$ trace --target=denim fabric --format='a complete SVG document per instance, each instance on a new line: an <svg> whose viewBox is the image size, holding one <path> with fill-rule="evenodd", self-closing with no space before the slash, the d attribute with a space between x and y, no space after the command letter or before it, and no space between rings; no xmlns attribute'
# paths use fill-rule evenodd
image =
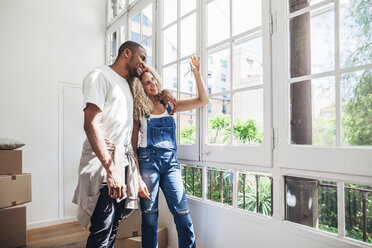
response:
<svg viewBox="0 0 372 248"><path fill-rule="evenodd" d="M162 189L168 206L173 216L178 235L179 247L195 247L195 239L192 221L188 207L182 181L181 173L177 157L175 133L175 123L173 117L165 117L161 118L147 119L147 132L148 144L147 148L139 148L137 152L139 163L140 172L143 180L146 184L150 193L151 200L140 198L140 202L142 214L142 248L150 248L157 247L158 208L159 186Z"/></svg>
<svg viewBox="0 0 372 248"><path fill-rule="evenodd" d="M117 232L119 223L123 216L123 210L125 205L125 201L123 200L118 203L108 195L108 188L107 183L102 183L100 190L100 195L95 209L93 214L91 218L91 227L89 228L90 234L87 241L86 247L93 248L114 247Z"/></svg>
<svg viewBox="0 0 372 248"><path fill-rule="evenodd" d="M175 135L176 127L174 120L172 116L169 116L161 118L147 118L147 148L159 148L177 150Z"/></svg>

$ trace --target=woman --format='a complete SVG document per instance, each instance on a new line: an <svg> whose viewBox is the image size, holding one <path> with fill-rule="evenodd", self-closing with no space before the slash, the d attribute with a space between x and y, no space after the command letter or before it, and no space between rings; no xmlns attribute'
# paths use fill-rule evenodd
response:
<svg viewBox="0 0 372 248"><path fill-rule="evenodd" d="M177 156L176 135L175 137L176 125L169 104L164 103L160 97L161 89L160 79L156 73L150 68L146 68L143 72L140 78L141 84L134 85L133 92L135 101L134 106L134 122L132 138L133 149L139 166L140 176L139 182L140 202L142 213L142 247L157 247L158 207L158 202L159 186L164 194L169 208L174 218L178 234L179 247L195 247L195 239L192 222L186 200L185 192L182 181L180 168ZM191 59L190 66L197 84L198 94L198 98L176 101L177 107L177 111L186 111L201 107L208 103L208 98L200 72L200 56L197 60L194 55ZM138 143L139 133L140 135L140 142Z"/></svg>

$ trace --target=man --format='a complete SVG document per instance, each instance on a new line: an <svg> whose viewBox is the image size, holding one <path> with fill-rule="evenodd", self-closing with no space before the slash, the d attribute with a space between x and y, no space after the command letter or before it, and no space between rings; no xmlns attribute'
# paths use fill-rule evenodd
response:
<svg viewBox="0 0 372 248"><path fill-rule="evenodd" d="M84 127L87 137L84 143L79 169L79 179L73 200L78 206L77 219L86 227L91 220L90 234L87 241L87 247L113 247L119 222L124 216L128 216L133 210L138 208L137 198L139 185L141 189L140 193L142 197L148 197L144 184L138 175L131 145L131 139L133 123L133 100L129 83L131 78L140 76L146 61L146 50L139 44L128 40L120 46L116 61L110 66L102 66L95 69L86 76L83 83L84 108ZM167 90L162 96L173 104L175 101Z"/></svg>

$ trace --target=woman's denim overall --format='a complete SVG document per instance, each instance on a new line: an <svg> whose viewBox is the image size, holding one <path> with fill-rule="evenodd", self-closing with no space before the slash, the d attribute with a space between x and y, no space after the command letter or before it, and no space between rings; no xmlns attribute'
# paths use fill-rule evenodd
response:
<svg viewBox="0 0 372 248"><path fill-rule="evenodd" d="M137 152L142 179L146 184L150 193L151 200L140 197L140 202L142 213L142 248L148 248L157 247L158 209L158 203L159 187L162 189L169 208L174 218L178 235L179 247L195 247L195 239L192 221L187 204L185 192L183 186L179 164L177 158L177 149L175 135L176 125L172 116L151 119L147 116L147 148L138 148Z"/></svg>

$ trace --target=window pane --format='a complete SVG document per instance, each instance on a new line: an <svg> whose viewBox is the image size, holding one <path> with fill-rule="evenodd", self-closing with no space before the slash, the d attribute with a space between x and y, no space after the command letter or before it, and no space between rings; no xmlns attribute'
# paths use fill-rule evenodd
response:
<svg viewBox="0 0 372 248"><path fill-rule="evenodd" d="M186 164L182 164L182 176L183 182L185 189L186 194L189 195L195 196L201 198L202 196L202 167L200 166Z"/></svg>
<svg viewBox="0 0 372 248"><path fill-rule="evenodd" d="M335 88L334 77L326 77L324 78L314 79L310 81L304 81L291 84L290 88L291 102L291 138L292 144L302 144L325 145L335 145L336 124L335 119Z"/></svg>
<svg viewBox="0 0 372 248"><path fill-rule="evenodd" d="M312 179L293 177L285 177L286 197L286 217L285 215L286 220L312 227L326 231L336 233L338 232L337 227L337 186L335 182L323 181Z"/></svg>
<svg viewBox="0 0 372 248"><path fill-rule="evenodd" d="M153 61L152 44L152 39L150 39L146 40L146 41L142 43L142 46L146 49L147 53L146 64L150 66L154 66Z"/></svg>
<svg viewBox="0 0 372 248"><path fill-rule="evenodd" d="M162 85L163 89L167 89L171 91L172 95L177 96L177 82L178 84L177 75L177 66L178 65L174 64L163 68L163 83Z"/></svg>
<svg viewBox="0 0 372 248"><path fill-rule="evenodd" d="M342 112L342 116L343 144L348 145L372 145L372 70L364 70L341 75Z"/></svg>
<svg viewBox="0 0 372 248"><path fill-rule="evenodd" d="M253 174L247 171L239 171L238 192L238 208L247 210L251 212L255 212L270 216L272 215L272 177L266 176L259 174Z"/></svg>
<svg viewBox="0 0 372 248"><path fill-rule="evenodd" d="M355 184L345 184L345 226L346 236L351 238L364 241L368 243L372 243L372 186L368 186Z"/></svg>
<svg viewBox="0 0 372 248"><path fill-rule="evenodd" d="M232 0L232 4L233 12L232 16L233 18L233 35L235 35L256 27L260 26L262 17L261 14L261 0L255 0L251 1L243 0Z"/></svg>
<svg viewBox="0 0 372 248"><path fill-rule="evenodd" d="M312 12L311 15L311 74L319 73L327 71L334 70L334 20L334 12L335 11L331 10L324 12L320 9L321 13Z"/></svg>
<svg viewBox="0 0 372 248"><path fill-rule="evenodd" d="M196 4L195 0L182 0L180 1L181 5L181 16L182 16L188 13L196 8Z"/></svg>
<svg viewBox="0 0 372 248"><path fill-rule="evenodd" d="M163 23L163 27L166 26L177 19L177 0L164 0L163 2L164 10Z"/></svg>
<svg viewBox="0 0 372 248"><path fill-rule="evenodd" d="M262 75L263 66L262 53L262 37L258 37L253 39L241 42L233 46L233 76L234 74L233 88L239 88L253 86L262 84L263 80Z"/></svg>
<svg viewBox="0 0 372 248"><path fill-rule="evenodd" d="M231 119L231 113L230 94L225 95L227 96L223 95L209 98L209 102L211 107L210 111L208 111L208 143L225 144L231 144L231 136L230 138L231 131L231 127L230 123Z"/></svg>
<svg viewBox="0 0 372 248"><path fill-rule="evenodd" d="M372 46L371 42L372 38L372 27L371 22L372 10L370 1L358 0L342 0L340 3L340 63L342 67L349 67L371 63L372 63Z"/></svg>
<svg viewBox="0 0 372 248"><path fill-rule="evenodd" d="M208 184L207 199L217 202L223 203L227 205L232 205L233 183L233 173L229 170L217 168L209 168L208 166L207 171L207 182Z"/></svg>
<svg viewBox="0 0 372 248"><path fill-rule="evenodd" d="M289 0L289 8L291 13L306 7L309 6L316 4L323 1L325 0L307 0L303 1L293 0Z"/></svg>
<svg viewBox="0 0 372 248"><path fill-rule="evenodd" d="M124 43L126 40L126 28L123 24L120 29L121 36L120 37L120 45Z"/></svg>
<svg viewBox="0 0 372 248"><path fill-rule="evenodd" d="M119 13L120 12L124 10L126 6L125 7L126 3L126 0L119 0L119 7L118 5L119 9Z"/></svg>
<svg viewBox="0 0 372 248"><path fill-rule="evenodd" d="M235 137L234 142L236 144L253 144L262 143L263 139L263 91L264 90L260 89L236 93L234 96L234 133Z"/></svg>
<svg viewBox="0 0 372 248"><path fill-rule="evenodd" d="M230 48L225 48L209 54L208 55L208 69L208 77L207 82L211 87L211 94L222 92L222 88L230 90ZM213 61L213 63L210 62ZM209 74L210 71L210 76Z"/></svg>
<svg viewBox="0 0 372 248"><path fill-rule="evenodd" d="M229 9L229 0L214 0L213 2L209 3L207 7L208 15L208 25L207 29L208 35L208 46L216 43L223 40L227 39L229 36L229 24L230 20Z"/></svg>
<svg viewBox="0 0 372 248"><path fill-rule="evenodd" d="M337 205L337 186L335 182L326 181L322 181L319 183L318 196L318 213L319 223L318 227L322 230L338 234L338 228Z"/></svg>
<svg viewBox="0 0 372 248"><path fill-rule="evenodd" d="M110 10L110 20L111 20L117 16L118 12L117 13L118 7L118 0L111 0L110 3L111 1Z"/></svg>
<svg viewBox="0 0 372 248"><path fill-rule="evenodd" d="M140 29L141 21L141 14L139 13L137 14L131 18L131 40L136 42L139 43L141 39L141 27Z"/></svg>
<svg viewBox="0 0 372 248"><path fill-rule="evenodd" d="M320 9L315 10L310 13L308 12L291 19L289 24L290 30L289 36L290 66L290 77L296 77L333 70L334 68L334 23L333 18L334 14L333 9L333 3Z"/></svg>
<svg viewBox="0 0 372 248"><path fill-rule="evenodd" d="M179 126L180 130L180 144L194 144L196 136L196 111L195 109L183 112L180 112L180 122ZM180 88L180 99L190 99L196 97L196 84L192 72L190 71L189 60L183 60L180 64L180 71L181 69L180 76L181 74L180 83L181 81Z"/></svg>
<svg viewBox="0 0 372 248"><path fill-rule="evenodd" d="M181 57L183 57L195 53L196 49L196 14L192 14L186 18L181 21L181 36L180 41Z"/></svg>
<svg viewBox="0 0 372 248"><path fill-rule="evenodd" d="M142 40L144 40L150 36L152 36L152 4L149 4L143 11L142 21L143 29L143 33Z"/></svg>
<svg viewBox="0 0 372 248"><path fill-rule="evenodd" d="M173 61L177 59L177 25L175 24L163 31L164 37L164 56L163 63L166 64Z"/></svg>
<svg viewBox="0 0 372 248"><path fill-rule="evenodd" d="M117 54L117 33L116 31L110 35L110 56L109 61L110 59L109 63L113 63L115 61Z"/></svg>
<svg viewBox="0 0 372 248"><path fill-rule="evenodd" d="M137 0L129 0L129 4L131 4L135 1Z"/></svg>

